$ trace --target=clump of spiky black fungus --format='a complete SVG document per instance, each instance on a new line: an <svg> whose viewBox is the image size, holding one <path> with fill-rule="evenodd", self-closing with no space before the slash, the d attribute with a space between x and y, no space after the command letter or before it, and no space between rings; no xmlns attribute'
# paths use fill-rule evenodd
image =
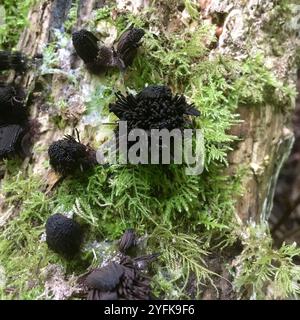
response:
<svg viewBox="0 0 300 320"><path fill-rule="evenodd" d="M20 126L16 124L11 124L13 125L1 125L0 128L0 159L6 158L17 153L21 149L21 145L22 139L24 136L24 129Z"/></svg>
<svg viewBox="0 0 300 320"><path fill-rule="evenodd" d="M166 86L151 85L147 87L138 94L137 95L129 94L125 96L120 93L117 93L117 101L109 105L109 110L115 114L121 121L127 121L128 132L129 131L136 128L147 130L156 129L166 129L170 130L178 128L179 129L183 129L189 121L187 115L199 116L200 112L194 108L193 104L188 104L184 96L182 95L177 95L173 96L171 90Z"/></svg>
<svg viewBox="0 0 300 320"><path fill-rule="evenodd" d="M112 262L101 268L93 270L86 278L84 282L88 289L87 300L147 300L151 299L151 290L150 286L151 278L145 274L142 270L145 270L151 262L157 258L157 255L150 255L132 259L128 256L122 256L120 263Z"/></svg>
<svg viewBox="0 0 300 320"><path fill-rule="evenodd" d="M54 170L62 175L73 175L80 172L90 169L97 163L96 158L96 152L90 147L81 143L71 136L67 135L63 139L53 142L50 146L48 150L48 154L50 159L50 164Z"/></svg>
<svg viewBox="0 0 300 320"><path fill-rule="evenodd" d="M0 123L2 124L6 123L7 124L24 124L28 117L28 112L24 104L25 94L22 88L12 85L0 84Z"/></svg>
<svg viewBox="0 0 300 320"><path fill-rule="evenodd" d="M99 43L100 40L92 33L84 29L77 31L72 34L72 41L75 49L78 55L84 62L88 70L93 73L99 73L104 71L108 68L118 67L119 69L123 71L132 63L137 51L137 49L140 45L140 41L144 34L142 29L131 27L122 34L117 44L117 48L111 47L111 48Z"/></svg>
<svg viewBox="0 0 300 320"><path fill-rule="evenodd" d="M82 241L83 232L80 225L75 221L61 214L54 214L47 219L46 226L46 241L50 249L59 254L67 258L71 258L75 256L79 252Z"/></svg>
<svg viewBox="0 0 300 320"><path fill-rule="evenodd" d="M29 149L28 145L31 140L27 138L32 135L32 129L29 124L27 108L25 106L25 93L21 87L10 84L0 84L0 158L6 158L18 154L23 156L25 155L29 155Z"/></svg>
<svg viewBox="0 0 300 320"><path fill-rule="evenodd" d="M27 67L28 60L27 58L23 53L19 52L0 51L0 71L8 70L12 69L19 73L26 71Z"/></svg>
<svg viewBox="0 0 300 320"><path fill-rule="evenodd" d="M119 251L125 253L130 249L136 245L136 235L133 229L129 229L127 230L126 230L121 238L118 243L118 245Z"/></svg>

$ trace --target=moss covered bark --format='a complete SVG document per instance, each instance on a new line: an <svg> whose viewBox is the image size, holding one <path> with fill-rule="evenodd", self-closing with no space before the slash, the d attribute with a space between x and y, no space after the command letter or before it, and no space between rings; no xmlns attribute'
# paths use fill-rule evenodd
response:
<svg viewBox="0 0 300 320"><path fill-rule="evenodd" d="M1 181L0 260L3 282L0 290L2 298L41 299L68 298L80 290L73 280L87 269L99 264L115 254L115 241L128 226L137 230L144 240L144 252L161 252L161 257L152 270L154 294L163 298L231 299L238 298L284 298L299 295L299 270L292 259L299 254L299 247L285 245L278 250L273 249L266 220L272 200L272 192L278 171L289 150L292 135L289 129L290 116L295 95L293 87L293 55L296 49L292 30L286 32L285 42L273 35L268 27L278 15L287 24L289 20L289 12L284 1L270 1L266 8L253 1L252 8L245 1L207 1L200 7L193 2L157 1L142 8L134 1L128 8L122 1L110 2L88 0L83 2L66 2L58 17L55 13L60 8L60 1L43 1L30 12L30 24L21 37L19 45L30 56L43 52L43 65L27 73L18 80L30 91L28 102L32 115L40 124L39 134L34 144L32 157L23 161L7 160L3 165L4 176ZM80 130L81 140L97 148L109 135L109 129L100 122L114 120L108 109L108 104L113 101L115 91L139 90L148 84L167 84L176 92L184 94L202 113L195 125L203 131L205 139L205 172L198 176L187 176L182 166L171 166L166 169L159 166L125 166L97 167L91 175L67 179L53 188L49 176L48 145L76 127ZM146 30L143 45L134 64L123 77L117 72L111 72L101 77L91 76L73 54L71 31L83 26L95 32L109 45L131 22ZM44 225L47 217L56 212L71 213L85 226L86 235L80 259L68 263L49 251L43 239ZM223 27L223 32L218 39L215 34L216 28ZM59 295L59 286L64 288L65 295ZM290 52L278 50L287 46Z"/></svg>

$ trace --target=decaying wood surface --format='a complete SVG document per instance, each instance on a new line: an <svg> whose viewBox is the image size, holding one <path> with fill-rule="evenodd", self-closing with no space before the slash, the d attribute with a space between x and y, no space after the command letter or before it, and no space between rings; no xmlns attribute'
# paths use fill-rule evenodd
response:
<svg viewBox="0 0 300 320"><path fill-rule="evenodd" d="M31 118L36 119L39 126L39 133L34 145L34 150L43 150L32 153L32 160L34 171L38 173L45 174L44 170L41 164L47 159L47 147L53 141L62 137L64 134L73 132L71 126L62 131L55 127L50 120L51 114L49 107L42 98L42 94L36 87L37 83L42 80L46 87L50 91L55 105L60 99L65 99L69 101L68 110L72 118L71 112L80 114L84 112L84 104L79 92L76 95L76 89L71 87L67 80L67 74L71 69L71 63L74 58L73 53L73 49L70 42L67 49L61 55L58 64L56 72L45 75L43 81L41 78L34 69L21 78L21 82L27 90L32 91L33 98L33 102L30 106L31 112ZM46 46L53 41L55 30L61 30L64 22L67 18L72 2L71 0L48 0L42 2L30 11L29 15L30 25L24 31L19 41L18 48L31 57L42 53ZM99 6L104 1L86 0L80 1L78 16L78 25L84 25L88 18L94 8ZM89 78L89 74L85 74L80 81L79 87L85 86L83 83L89 82L85 78Z"/></svg>
<svg viewBox="0 0 300 320"><path fill-rule="evenodd" d="M243 181L244 193L237 201L236 210L242 221L268 219L272 208L274 191L280 169L289 154L294 140L294 136L291 127L291 117L294 106L294 101L292 101L289 110L271 105L261 107L251 106L241 106L238 111L243 122L232 128L231 133L238 136L241 140L229 156L229 173L233 173L242 166L250 169ZM243 1L231 1L207 0L202 2L204 12L209 16L220 12L225 17L218 47L215 51L241 59L247 55L259 52L263 54L272 72L280 79L294 84L296 80L296 70L292 62L295 56L296 48L299 43L295 36L287 36L281 46L286 48L286 52L280 57L275 56L271 49L271 39L276 36L267 32L263 27L269 23L271 13L275 5L275 1L262 2L257 0ZM249 39L251 45L247 46Z"/></svg>

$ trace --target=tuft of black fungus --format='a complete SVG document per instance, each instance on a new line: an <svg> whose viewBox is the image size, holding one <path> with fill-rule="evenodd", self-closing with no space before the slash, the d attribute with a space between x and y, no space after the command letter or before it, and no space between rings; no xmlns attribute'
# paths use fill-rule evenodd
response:
<svg viewBox="0 0 300 320"><path fill-rule="evenodd" d="M28 59L27 58L23 53L19 52L0 51L0 71L8 70L12 69L19 73L23 73L27 68Z"/></svg>
<svg viewBox="0 0 300 320"><path fill-rule="evenodd" d="M87 277L85 281L85 283L89 288L94 289L95 289L106 292L108 291L112 291L117 287L120 282L120 280L124 273L124 269L123 266L115 262L112 262L102 268L96 269L90 273Z"/></svg>
<svg viewBox="0 0 300 320"><path fill-rule="evenodd" d="M145 33L145 31L144 30L139 28L131 27L123 33L118 41L117 46L117 54L120 60L123 61L125 68L131 65L137 53L137 48L141 45L140 41L143 37Z"/></svg>
<svg viewBox="0 0 300 320"><path fill-rule="evenodd" d="M85 63L88 70L93 73L99 73L103 71L109 67L113 66L114 57L114 53L112 49L107 47L103 45L98 46L99 39L92 33L84 29L74 32L72 35L72 39L73 45L78 55Z"/></svg>
<svg viewBox="0 0 300 320"><path fill-rule="evenodd" d="M142 270L147 268L149 263L153 261L153 255L131 259L129 256L123 256L119 263L115 262L110 263L104 267L93 270L86 278L84 282L88 289L87 300L147 300L151 299L151 291L150 284L151 278L145 274ZM148 262L143 265L144 268L141 268L140 261Z"/></svg>
<svg viewBox="0 0 300 320"><path fill-rule="evenodd" d="M172 93L171 89L167 86L161 85L149 85L140 92L137 96L137 98L142 100L149 99L171 99L172 97Z"/></svg>
<svg viewBox="0 0 300 320"><path fill-rule="evenodd" d="M77 31L72 34L72 39L73 45L79 57L86 63L92 63L96 61L98 54L99 49L98 45L98 41L99 41L96 36L92 33L84 29Z"/></svg>
<svg viewBox="0 0 300 320"><path fill-rule="evenodd" d="M67 258L71 258L79 252L82 241L82 237L83 233L80 225L72 219L68 218L63 215L58 213L53 215L49 217L46 223L46 241L50 249L59 254Z"/></svg>
<svg viewBox="0 0 300 320"><path fill-rule="evenodd" d="M20 88L13 85L0 84L0 124L22 124L26 121L28 117L28 113L26 108L24 104L25 96L24 91Z"/></svg>
<svg viewBox="0 0 300 320"><path fill-rule="evenodd" d="M1 125L0 128L0 159L7 158L12 155L18 152L21 148L21 142L24 135L24 130L21 126L16 124L11 124L13 125Z"/></svg>
<svg viewBox="0 0 300 320"><path fill-rule="evenodd" d="M126 253L128 250L136 245L136 235L133 229L127 229L119 241L118 245L120 253L121 252Z"/></svg>
<svg viewBox="0 0 300 320"><path fill-rule="evenodd" d="M170 130L178 128L179 129L183 129L188 122L187 115L199 116L200 112L194 108L193 104L188 104L184 96L182 95L177 95L173 96L171 90L166 86L153 85L146 88L136 95L129 94L125 96L120 93L116 94L117 98L116 102L109 105L109 110L115 114L121 121L127 121L127 126L129 131L136 128L147 130L156 129L166 129Z"/></svg>
<svg viewBox="0 0 300 320"><path fill-rule="evenodd" d="M28 144L26 141L32 132L28 119L28 112L25 106L25 94L22 88L11 84L0 84L0 158L7 158L16 154L24 156L28 155Z"/></svg>
<svg viewBox="0 0 300 320"><path fill-rule="evenodd" d="M89 71L93 73L100 73L111 67L116 67L123 71L132 63L137 51L137 49L140 45L140 41L144 34L144 30L132 27L124 32L121 36L117 44L117 49L99 44L99 39L94 34L89 31L84 29L77 31L72 34L72 42L77 54L84 62Z"/></svg>
<svg viewBox="0 0 300 320"><path fill-rule="evenodd" d="M92 168L96 163L96 155L95 150L75 140L75 138L71 136L65 136L65 138L54 142L51 144L48 150L48 154L50 159L50 164L55 171L63 175L72 175Z"/></svg>

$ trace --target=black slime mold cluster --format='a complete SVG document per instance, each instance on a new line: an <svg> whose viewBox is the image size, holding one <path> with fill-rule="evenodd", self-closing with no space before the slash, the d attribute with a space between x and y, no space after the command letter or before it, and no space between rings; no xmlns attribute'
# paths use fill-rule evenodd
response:
<svg viewBox="0 0 300 320"><path fill-rule="evenodd" d="M116 94L117 101L109 105L109 110L117 116L120 121L127 121L128 130L139 128L148 131L152 129L183 129L190 123L189 116L199 116L200 112L194 108L193 104L189 104L183 95L173 95L170 88L166 86L153 85L146 88L136 95L129 94L125 96L120 93ZM152 261L156 260L158 255L156 254L132 258L127 255L129 250L137 245L136 235L133 229L128 229L117 244L122 258L117 262L112 262L101 268L94 269L85 279L84 284L87 289L87 299L92 300L122 299L133 300L146 300L151 299L150 277L144 272ZM84 29L72 33L72 41L77 54L84 62L89 71L97 73L116 67L123 71L132 64L145 33L143 29L131 27L122 33L115 46L108 47L100 43L99 39L91 32ZM25 92L19 87L14 85L0 84L0 158L5 157L21 149L24 136L28 126L28 114L25 104ZM54 170L62 175L70 175L90 169L97 164L95 150L71 136L66 136L62 139L54 142L49 146L48 153L51 165ZM48 217L46 224L46 241L50 249L66 258L72 258L79 252L83 237L83 230L77 222L58 213ZM0 51L0 71L14 69L18 74L27 71L29 59L21 52Z"/></svg>
<svg viewBox="0 0 300 320"><path fill-rule="evenodd" d="M0 159L5 158L18 152L19 149L21 144L24 132L24 130L21 126L16 124L11 124L13 125L0 125Z"/></svg>
<svg viewBox="0 0 300 320"><path fill-rule="evenodd" d="M29 145L31 141L27 136L29 135L28 114L25 104L25 94L22 88L14 84L1 84L0 85L0 159L9 157L16 154L22 155L28 155ZM28 59L22 52L0 51L0 71L15 70L17 74L25 72L27 69L28 63Z"/></svg>
<svg viewBox="0 0 300 320"><path fill-rule="evenodd" d="M27 67L28 60L26 56L22 53L20 52L0 51L0 71L8 70L12 69L19 73L26 71Z"/></svg>
<svg viewBox="0 0 300 320"><path fill-rule="evenodd" d="M72 34L72 42L77 54L84 62L88 70L93 73L99 73L104 71L108 68L118 67L119 69L123 71L132 63L137 51L137 49L140 45L140 39L144 36L144 32L142 29L131 27L122 34L117 44L117 48L112 47L108 47L102 44L99 44L99 39L92 33L84 29L77 31Z"/></svg>
<svg viewBox="0 0 300 320"><path fill-rule="evenodd" d="M77 141L74 137L70 136L66 136L62 139L54 142L49 146L48 153L50 160L50 164L55 171L63 175L70 175L90 169L96 164L96 156L95 151L91 148Z"/></svg>
<svg viewBox="0 0 300 320"><path fill-rule="evenodd" d="M85 279L85 284L88 288L87 300L147 300L151 299L151 288L150 286L151 278L144 273L143 270L147 269L149 264L157 258L157 255L150 255L136 258L132 258L128 256L123 256L119 263L115 262L111 262L104 267L93 270Z"/></svg>
<svg viewBox="0 0 300 320"><path fill-rule="evenodd" d="M83 233L80 225L75 221L61 214L57 213L49 217L46 223L46 241L50 249L59 254L67 258L71 258L79 252L82 240Z"/></svg>
<svg viewBox="0 0 300 320"><path fill-rule="evenodd" d="M199 116L200 112L194 108L192 104L188 104L184 96L182 95L177 95L173 96L171 89L166 86L151 85L147 87L139 93L137 95L129 94L125 96L120 93L117 93L117 101L109 105L109 110L115 114L121 121L127 121L127 126L129 131L136 128L147 130L156 129L166 129L170 130L178 128L179 129L183 129L189 121L187 115Z"/></svg>
<svg viewBox="0 0 300 320"><path fill-rule="evenodd" d="M0 84L0 124L8 123L11 124L11 123L24 124L28 117L28 113L26 108L24 105L25 94L23 90L19 87L12 85L8 85Z"/></svg>
<svg viewBox="0 0 300 320"><path fill-rule="evenodd" d="M136 56L138 47L141 45L140 41L143 37L145 33L144 29L136 28L132 27L123 33L118 41L117 46L117 51L116 49L117 54L120 59L124 63L124 67L126 67L132 64L135 57Z"/></svg>
<svg viewBox="0 0 300 320"><path fill-rule="evenodd" d="M21 87L10 84L0 84L0 159L9 157L18 153L18 154L22 155L26 154L27 146L25 146L25 140L22 139L27 135L29 130L28 123L28 114L27 109L25 106L25 93ZM22 143L24 140L24 144Z"/></svg>

